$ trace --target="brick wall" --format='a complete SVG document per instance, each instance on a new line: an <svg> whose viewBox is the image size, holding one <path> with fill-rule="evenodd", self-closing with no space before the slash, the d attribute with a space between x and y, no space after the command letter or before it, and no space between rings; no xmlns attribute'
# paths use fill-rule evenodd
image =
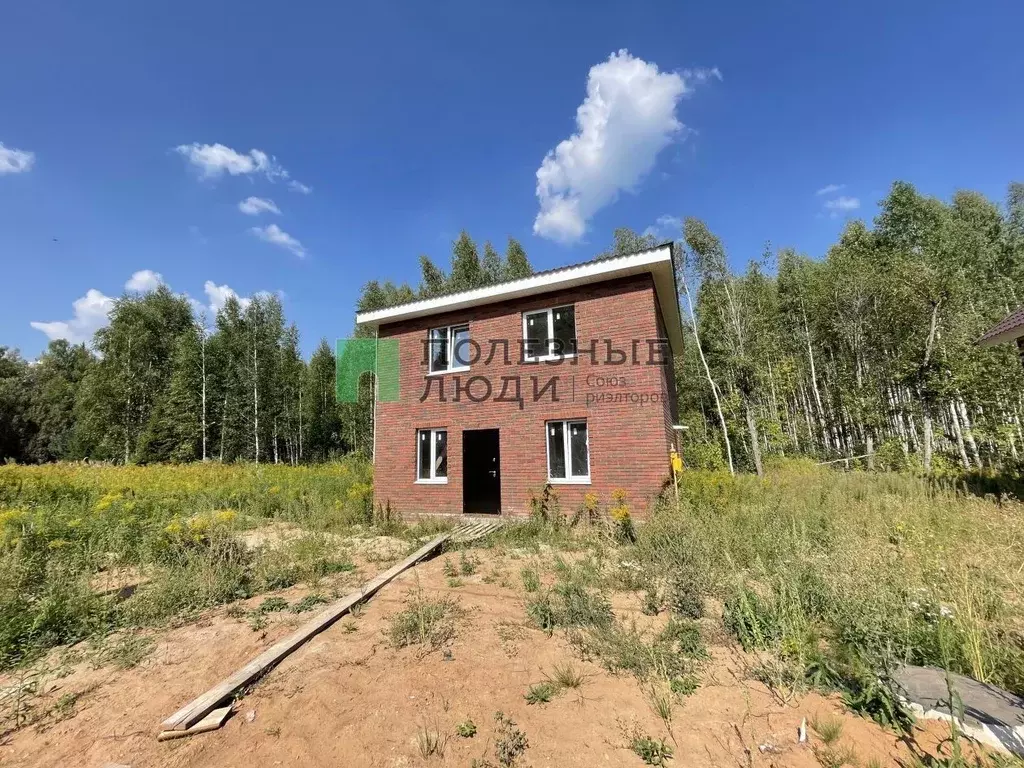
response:
<svg viewBox="0 0 1024 768"><path fill-rule="evenodd" d="M625 489L631 509L641 515L661 489L668 475L675 399L671 365L649 365L647 339L665 338L650 275L639 275L531 297L381 326L379 337L398 339L401 365L399 402L376 404L375 504L389 504L402 513L462 513L462 429L500 429L501 495L502 515L529 514L530 491L539 494L547 480L545 421L552 419L587 419L589 435L591 484L587 485L553 485L565 514L575 512L587 492L595 492L606 506L614 489ZM578 356L575 365L519 362L523 312L568 304L575 305L576 332L581 349L588 349L590 339L598 339L596 362L588 355ZM429 376L423 348L429 328L469 322L471 337L482 347L482 358L467 372ZM444 484L416 484L416 430L423 428L448 429L448 482ZM483 376L491 382L492 397L484 402L454 401L456 376L464 383L470 376ZM496 401L504 376L521 377L523 403ZM542 386L555 376L559 402L553 402L549 392L534 403L531 379L535 375ZM612 339L613 348L626 351L629 358L624 365L605 365L605 339ZM509 339L510 363L505 364L501 351L486 365L491 339ZM632 340L640 340L638 362L632 363ZM478 398L486 389L479 380L472 390ZM438 387L443 385L447 402L439 402ZM634 399L657 397L657 402L636 403ZM625 395L617 402L606 399L617 392ZM429 398L419 401L430 381Z"/></svg>

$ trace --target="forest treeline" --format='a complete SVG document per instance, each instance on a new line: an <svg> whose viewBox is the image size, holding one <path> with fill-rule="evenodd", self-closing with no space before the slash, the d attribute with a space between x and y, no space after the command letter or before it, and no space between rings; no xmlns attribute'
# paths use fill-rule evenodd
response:
<svg viewBox="0 0 1024 768"><path fill-rule="evenodd" d="M801 454L820 458L857 457L867 466L914 467L930 471L1016 466L1024 451L1024 372L1013 345L982 347L975 344L984 331L1024 301L1024 184L1011 184L1003 208L975 191L958 191L949 202L921 195L909 184L897 181L881 204L873 226L851 220L822 260L814 260L786 248L752 259L742 272L733 271L721 241L699 220L686 219L677 248L677 265L683 313L689 318L686 349L679 365L681 419L691 428L687 434L692 463L761 470L766 456Z"/></svg>
<svg viewBox="0 0 1024 768"><path fill-rule="evenodd" d="M132 463L209 460L290 463L321 461L349 452L371 453L373 408L369 380L365 381L358 403L337 403L335 395L335 355L326 338L321 341L307 363L300 353L298 328L286 321L279 297L263 294L245 300L231 296L213 318L196 315L189 300L162 285L150 292L126 294L115 301L107 326L99 330L88 345L53 340L37 361L27 362L14 350L0 346L0 461L36 462L87 459ZM425 256L421 257L422 282L417 289L372 281L363 287L359 308L370 309L528 275L533 271L521 245L511 238L504 256L486 242L481 256L474 241L464 231L453 245L451 269L446 273Z"/></svg>
<svg viewBox="0 0 1024 768"><path fill-rule="evenodd" d="M738 271L719 240L702 221L687 218L674 246L685 335L684 353L676 359L680 421L688 427L683 440L688 465L760 471L771 456L805 455L822 461L852 458L869 467L939 470L1013 467L1024 459L1024 373L1013 346L978 347L979 335L1024 301L1024 184L1011 184L1003 206L974 191L958 191L949 202L926 196L898 181L881 203L873 224L851 220L822 260L813 259L788 248L764 250ZM212 321L194 316L187 300L161 287L151 293L124 295L89 346L57 341L33 364L0 347L0 459L23 461L88 458L131 462L212 460L313 461L372 448L372 403L367 384L358 403L337 404L334 395L334 353L324 339L307 363L300 355L298 330L285 322L280 302L273 295L229 300ZM465 231L454 243L448 272L421 255L419 286L372 281L364 285L357 308L366 311L533 274L522 245L511 238L503 255L486 242L481 253ZM634 252L657 244L657 238L620 228L602 257Z"/></svg>

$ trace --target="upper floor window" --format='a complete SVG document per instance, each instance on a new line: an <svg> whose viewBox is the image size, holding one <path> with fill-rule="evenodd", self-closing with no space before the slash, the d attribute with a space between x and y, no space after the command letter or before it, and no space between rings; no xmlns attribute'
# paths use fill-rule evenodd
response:
<svg viewBox="0 0 1024 768"><path fill-rule="evenodd" d="M529 361L553 358L559 356L572 356L576 354L577 348L574 305L569 305L549 309L523 313L524 358Z"/></svg>
<svg viewBox="0 0 1024 768"><path fill-rule="evenodd" d="M429 369L431 373L439 372L468 370L470 366L470 359L469 328L468 324L429 329Z"/></svg>

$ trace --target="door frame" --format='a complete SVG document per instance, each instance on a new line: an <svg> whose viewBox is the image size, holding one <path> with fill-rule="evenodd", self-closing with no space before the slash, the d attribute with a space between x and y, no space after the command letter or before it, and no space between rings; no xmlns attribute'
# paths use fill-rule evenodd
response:
<svg viewBox="0 0 1024 768"><path fill-rule="evenodd" d="M461 429L462 453L462 514L501 515L502 504L501 481L501 431L499 427L480 427L482 428ZM494 433L495 439L495 446L497 453L496 490L495 509L491 511L467 510L467 493L469 476L467 472L466 450L467 444L466 437L467 433L485 433Z"/></svg>

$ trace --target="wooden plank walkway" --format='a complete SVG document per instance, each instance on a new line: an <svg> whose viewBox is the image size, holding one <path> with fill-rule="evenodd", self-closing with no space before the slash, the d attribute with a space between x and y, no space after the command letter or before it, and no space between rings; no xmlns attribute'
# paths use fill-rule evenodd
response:
<svg viewBox="0 0 1024 768"><path fill-rule="evenodd" d="M359 589L334 602L294 632L271 647L208 691L187 704L162 723L163 732L157 737L161 740L211 730L209 714L217 710L219 716L223 703L244 687L255 681L309 639L328 627L358 603L368 599L381 588L397 576L434 552L449 540L461 543L481 538L497 530L503 524L499 519L464 523L429 541L410 556L365 584ZM219 727L226 716L225 712L215 727Z"/></svg>

